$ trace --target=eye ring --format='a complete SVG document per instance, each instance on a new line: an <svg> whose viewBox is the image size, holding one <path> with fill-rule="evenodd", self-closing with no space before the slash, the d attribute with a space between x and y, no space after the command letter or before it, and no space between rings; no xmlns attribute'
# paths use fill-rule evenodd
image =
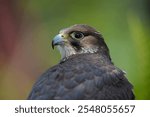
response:
<svg viewBox="0 0 150 117"><path fill-rule="evenodd" d="M74 32L69 35L74 39L82 39L84 36L82 32Z"/></svg>

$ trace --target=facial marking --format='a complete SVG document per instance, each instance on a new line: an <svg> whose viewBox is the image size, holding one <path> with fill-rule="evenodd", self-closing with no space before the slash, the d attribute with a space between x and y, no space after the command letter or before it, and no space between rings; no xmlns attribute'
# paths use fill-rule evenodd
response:
<svg viewBox="0 0 150 117"><path fill-rule="evenodd" d="M61 56L62 59L67 57L67 58L72 55L76 54L76 50L75 52L74 48L66 46L58 45L57 47L60 52Z"/></svg>
<svg viewBox="0 0 150 117"><path fill-rule="evenodd" d="M96 53L98 51L98 47L94 47L96 48L82 48L81 52L80 53L80 54L85 53Z"/></svg>
<svg viewBox="0 0 150 117"><path fill-rule="evenodd" d="M72 55L76 54L91 53L97 53L101 47L99 45L99 41L96 39L100 37L99 33L96 32L96 30L90 27L83 25L74 25L74 26L67 28L64 29L59 32L59 34L60 34L63 41L64 42L63 45L58 45L57 47L60 52L61 56L62 59L67 58Z"/></svg>

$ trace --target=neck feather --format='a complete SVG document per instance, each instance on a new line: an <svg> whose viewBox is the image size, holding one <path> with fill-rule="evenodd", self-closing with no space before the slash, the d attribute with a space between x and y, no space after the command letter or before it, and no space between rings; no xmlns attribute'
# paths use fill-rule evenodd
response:
<svg viewBox="0 0 150 117"><path fill-rule="evenodd" d="M73 55L78 54L91 53L97 53L98 51L98 47L92 48L81 48L81 50L78 50L78 51L71 47L63 46L58 45L57 47L60 52L61 56L61 59L65 59L68 58Z"/></svg>

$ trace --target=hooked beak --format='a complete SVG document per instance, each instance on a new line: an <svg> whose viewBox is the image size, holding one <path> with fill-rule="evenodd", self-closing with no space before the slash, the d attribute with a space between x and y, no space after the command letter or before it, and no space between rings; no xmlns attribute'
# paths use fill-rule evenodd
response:
<svg viewBox="0 0 150 117"><path fill-rule="evenodd" d="M52 47L54 50L54 46L59 45L63 45L64 44L64 40L62 35L61 34L57 34L59 35L56 35L52 41Z"/></svg>

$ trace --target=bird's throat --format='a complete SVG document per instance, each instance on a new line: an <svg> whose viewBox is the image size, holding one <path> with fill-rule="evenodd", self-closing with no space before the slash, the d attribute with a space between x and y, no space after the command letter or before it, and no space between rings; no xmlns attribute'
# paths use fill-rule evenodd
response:
<svg viewBox="0 0 150 117"><path fill-rule="evenodd" d="M91 54L99 52L98 51L98 47L92 48L80 48L82 49L77 51L76 49L75 49L71 47L62 45L58 45L57 47L60 52L61 56L61 60L67 60L70 56L74 55L79 54L91 53Z"/></svg>
<svg viewBox="0 0 150 117"><path fill-rule="evenodd" d="M75 52L74 48L61 45L58 45L57 47L60 52L61 56L61 59L67 58L72 55L75 55L76 54L76 50Z"/></svg>

